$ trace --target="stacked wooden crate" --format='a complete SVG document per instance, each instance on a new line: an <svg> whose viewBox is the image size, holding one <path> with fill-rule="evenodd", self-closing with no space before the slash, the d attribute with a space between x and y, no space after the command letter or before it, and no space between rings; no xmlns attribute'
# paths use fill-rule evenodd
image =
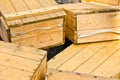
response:
<svg viewBox="0 0 120 80"><path fill-rule="evenodd" d="M0 40L0 80L44 80L46 72L46 66L47 58L46 53L47 55L46 51L40 50L33 48L20 46L18 45L5 42L1 42Z"/></svg>
<svg viewBox="0 0 120 80"><path fill-rule="evenodd" d="M96 76L100 76L104 77L113 78L119 79L120 77L120 40L116 40L116 41L97 42L98 43L90 43L78 45L74 44L71 45L63 51L49 61L48 62L48 67L49 69L53 69L67 71L76 72L78 73L91 75Z"/></svg>
<svg viewBox="0 0 120 80"><path fill-rule="evenodd" d="M46 76L46 80L116 80L118 79L108 78L101 77L88 75L83 74L70 72L66 71L56 70L51 70L53 69L49 70L49 71Z"/></svg>
<svg viewBox="0 0 120 80"><path fill-rule="evenodd" d="M4 0L0 1L0 10L2 13L0 20L1 36L4 41L12 42L18 44L25 46L29 46L37 48L47 48L51 46L54 46L59 45L64 43L64 33L63 29L64 23L64 19L65 13L61 8L57 7L54 5L56 5L55 1L53 0L50 1L44 0L45 1L41 0ZM53 6L54 6L56 7L50 7Z"/></svg>
<svg viewBox="0 0 120 80"><path fill-rule="evenodd" d="M77 43L84 43L89 42L104 41L109 40L120 39L120 34L119 36L120 27L119 29L120 23L120 7L116 6L104 5L95 4L91 3L79 3L75 4L70 4L64 5L62 6L66 12L67 14L65 21L66 19L66 35L72 42Z"/></svg>

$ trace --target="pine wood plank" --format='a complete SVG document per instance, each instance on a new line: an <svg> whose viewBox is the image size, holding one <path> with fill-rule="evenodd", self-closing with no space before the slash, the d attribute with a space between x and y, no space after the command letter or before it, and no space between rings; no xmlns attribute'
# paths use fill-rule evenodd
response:
<svg viewBox="0 0 120 80"><path fill-rule="evenodd" d="M85 45L81 44L81 46L76 45L72 44L69 48L70 49L66 49L59 54L57 55L52 59L48 62L48 67L51 68L56 69L61 65L63 64L70 59L75 55L76 55L76 53L82 50L88 46L90 44L83 44ZM73 47L72 48L72 46L73 46Z"/></svg>
<svg viewBox="0 0 120 80"><path fill-rule="evenodd" d="M12 42L23 45L28 46L32 46L33 48L33 46L37 48L42 48L49 45L49 46L54 45L58 45L58 42L60 45L60 43L62 44L64 40L63 24L63 18L57 18L59 19L44 21L40 21L42 22L32 24L26 25L20 27L14 28L11 29L11 31L12 39L11 37ZM23 30L24 28L24 32Z"/></svg>
<svg viewBox="0 0 120 80"><path fill-rule="evenodd" d="M89 75L88 75L77 73L68 72L64 71L50 70L49 69L48 75L47 75L45 80L117 80L112 78L101 77L95 76L97 77Z"/></svg>
<svg viewBox="0 0 120 80"><path fill-rule="evenodd" d="M0 11L1 11L3 15L8 14L15 13L16 12L14 8L9 0L0 0ZM15 20L7 22L8 24L9 25L13 25L19 23L21 24L23 22L19 19L17 20Z"/></svg>
<svg viewBox="0 0 120 80"><path fill-rule="evenodd" d="M93 44L94 44L96 43L92 43L90 44L85 48L89 48L89 50L86 49L84 49L70 59L66 61L63 60L67 58L67 56L65 56L65 58L61 56L59 56L63 54L61 53L57 55L57 58L56 56L54 60L54 58L49 61L48 62L48 68L51 69L55 69L67 71L71 71L79 73L89 74L90 75L106 77L110 78L114 78L119 79L120 77L120 68L119 70L120 64L120 59L119 61L120 53L119 55L120 51L120 41L118 40L114 41L100 42L99 43L93 46ZM72 44L71 46L64 50L65 51L64 54L68 54L70 55L69 49L72 50L71 47L73 46L74 48L73 49L75 48ZM98 51L96 53L94 52L98 47L97 47L99 44L99 48L100 48L100 45L103 46L102 48L101 46L101 49L98 49ZM59 58L62 57L62 58L60 59L64 61L62 65L61 62L57 61L57 59L60 60ZM88 56L92 53L94 54L92 56ZM59 65L56 69L54 66L58 65ZM53 63L55 64L51 66L52 63ZM78 49L76 48L77 49L73 50L76 51ZM86 52L83 50L88 50ZM104 44L101 45L102 44L100 43L104 43ZM92 51L90 53L90 51L91 49ZM85 60L83 59L88 58ZM92 47L90 45L92 44ZM73 51L74 55L76 52L74 53ZM82 52L83 51L84 51L84 53ZM80 44L79 46L81 46ZM66 51L67 50L69 51Z"/></svg>
<svg viewBox="0 0 120 80"><path fill-rule="evenodd" d="M86 74L91 74L91 72L92 72L103 63L112 55L120 48L118 44L120 41L114 41L112 42L107 44L107 46L106 46L102 49L98 51L100 52L98 52L84 63L82 65L78 65L80 66L74 71L76 72L80 72Z"/></svg>
<svg viewBox="0 0 120 80"><path fill-rule="evenodd" d="M41 7L45 8L46 7L55 6L57 4L53 3L51 4L50 2L52 1L43 0L45 1L41 0L38 0L40 5L41 5ZM52 13L48 15L51 17L53 17L58 16L64 13L65 12L55 12L57 13Z"/></svg>
<svg viewBox="0 0 120 80"><path fill-rule="evenodd" d="M19 80L44 80L45 75L46 71L46 64L47 60L46 51L40 50L33 48L20 46L18 45L5 42L0 41L0 79L3 80L10 80L10 79L14 80L18 79ZM16 75L13 75L14 74Z"/></svg>
<svg viewBox="0 0 120 80"><path fill-rule="evenodd" d="M110 12L108 13L101 13L95 14L81 15L77 15L77 22L78 20L77 25L77 30L84 30L88 29L86 30L95 29L99 29L113 27L118 27L120 24L119 22L120 18L119 19L120 15L116 15L120 13L120 12ZM87 16L87 21L86 19ZM93 27L94 25L94 29ZM84 27L85 26L87 27Z"/></svg>
<svg viewBox="0 0 120 80"><path fill-rule="evenodd" d="M38 1L36 0L24 0L27 6L28 6L30 10L42 8ZM46 18L50 18L49 17L48 13L47 15L42 15L35 17L39 20L44 19ZM46 4L47 4L47 3L46 2Z"/></svg>
<svg viewBox="0 0 120 80"><path fill-rule="evenodd" d="M0 0L0 4L1 8L0 6L0 11L4 14L14 13L15 11L9 0L3 0L5 1L1 0Z"/></svg>
<svg viewBox="0 0 120 80"><path fill-rule="evenodd" d="M25 0L10 0L12 5L13 5L16 11L18 12L22 12L30 9L26 6L26 5L24 1ZM34 17L30 17L32 18L28 18L22 19L23 23L29 22L34 21L32 22L36 21L36 18ZM18 2L19 2L19 3L18 4Z"/></svg>
<svg viewBox="0 0 120 80"><path fill-rule="evenodd" d="M120 65L120 50L117 51L106 61L102 64L95 70L90 74L94 75L97 75L111 77L120 78L120 67L119 69ZM118 44L120 44L119 42Z"/></svg>
<svg viewBox="0 0 120 80"><path fill-rule="evenodd" d="M74 56L69 60L64 63L63 65L59 66L59 68L57 69L61 70L74 71L78 66L82 64L91 57L95 54L105 46L106 46L107 42L103 42L103 44L102 42L100 46L99 43L94 43L89 45L84 49L81 51L80 51ZM74 64L74 65L73 66L73 64Z"/></svg>
<svg viewBox="0 0 120 80"><path fill-rule="evenodd" d="M118 0L90 0L93 1L102 3L114 5L119 5L120 1Z"/></svg>

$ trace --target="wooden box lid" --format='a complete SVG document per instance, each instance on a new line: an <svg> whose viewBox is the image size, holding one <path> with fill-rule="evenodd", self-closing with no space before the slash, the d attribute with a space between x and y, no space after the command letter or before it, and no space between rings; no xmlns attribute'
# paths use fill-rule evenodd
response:
<svg viewBox="0 0 120 80"><path fill-rule="evenodd" d="M69 11L73 13L74 14L90 14L99 13L112 12L116 12L120 11L120 7L118 6L114 6L102 4L92 3L77 3L73 4L66 4L61 6L66 10L64 11Z"/></svg>
<svg viewBox="0 0 120 80"><path fill-rule="evenodd" d="M0 40L0 80L31 80L31 79L35 73L41 65L41 63L43 62L43 58L44 60L46 56L46 51L40 50L33 48L29 47L25 47L14 44L9 43L5 42L1 42Z"/></svg>

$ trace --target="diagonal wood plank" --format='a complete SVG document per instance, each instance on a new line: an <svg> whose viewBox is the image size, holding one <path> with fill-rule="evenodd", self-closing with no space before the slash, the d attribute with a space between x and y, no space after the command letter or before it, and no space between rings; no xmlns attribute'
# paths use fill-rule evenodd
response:
<svg viewBox="0 0 120 80"><path fill-rule="evenodd" d="M10 0L11 3L14 7L16 11L16 12L20 12L29 10L29 9L26 5L24 1L25 0ZM29 22L33 22L37 20L36 19L35 17L30 17L32 18L28 18L22 19L23 23Z"/></svg>
<svg viewBox="0 0 120 80"><path fill-rule="evenodd" d="M75 72L79 72L87 74L89 74L93 71L103 63L105 62L103 61L105 61L119 49L120 47L118 44L120 41L114 41L110 43L98 52L84 63L82 65L78 65L80 66L75 70Z"/></svg>
<svg viewBox="0 0 120 80"><path fill-rule="evenodd" d="M90 74L94 75L97 75L111 77L120 78L120 50L119 50L115 53L106 61L95 70Z"/></svg>
<svg viewBox="0 0 120 80"><path fill-rule="evenodd" d="M81 44L81 46L76 45L72 44L71 47L70 45L68 49L66 49L59 54L57 55L52 59L48 62L48 67L51 68L56 69L61 65L63 64L75 55L77 55L75 54L87 47L89 44L83 44L85 45ZM73 46L73 47L72 48L72 46Z"/></svg>
<svg viewBox="0 0 120 80"><path fill-rule="evenodd" d="M14 8L9 0L0 0L0 11L1 11L3 15L8 14L15 13L16 12ZM8 23L7 21L8 25L13 25L18 23L22 24L22 22L19 18L19 20L8 21Z"/></svg>
<svg viewBox="0 0 120 80"><path fill-rule="evenodd" d="M102 42L101 44L97 43L93 43L91 44L81 51L80 51L74 56L69 60L64 63L63 65L59 66L59 68L57 69L62 70L73 71L81 64L82 64L87 60L98 52L98 51L106 46L107 43L108 45L108 42ZM73 66L73 64L74 64L74 65Z"/></svg>

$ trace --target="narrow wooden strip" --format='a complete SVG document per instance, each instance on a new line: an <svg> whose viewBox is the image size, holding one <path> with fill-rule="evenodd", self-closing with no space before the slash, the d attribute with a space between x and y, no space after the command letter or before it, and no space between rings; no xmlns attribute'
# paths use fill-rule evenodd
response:
<svg viewBox="0 0 120 80"><path fill-rule="evenodd" d="M120 75L120 50L117 51L117 52L112 55L114 56L112 56L106 61L101 65L94 71L90 74L92 75L97 75L110 77L114 77L119 78L120 77L119 73ZM119 44L120 46L120 43L118 43Z"/></svg>
<svg viewBox="0 0 120 80"><path fill-rule="evenodd" d="M41 6L37 0L24 0L26 4L29 8L31 10L37 9L41 9ZM39 15L41 16L37 15L36 19L39 20L46 19L44 18L49 18L49 16L50 15L46 14L41 15L43 14ZM40 10L39 12L41 12Z"/></svg>
<svg viewBox="0 0 120 80"><path fill-rule="evenodd" d="M10 0L16 11L19 12L25 11L29 10L27 6L26 5L23 0ZM22 19L23 23L30 22L31 21L35 21L36 20L35 17L30 17L32 18L28 18Z"/></svg>
<svg viewBox="0 0 120 80"><path fill-rule="evenodd" d="M75 73L64 71L50 70L48 71L48 75L47 75L45 80L116 80L118 79L109 78L97 76L87 75L85 74Z"/></svg>
<svg viewBox="0 0 120 80"><path fill-rule="evenodd" d="M118 44L118 42L120 42L120 41L112 41L112 43L111 41L108 45L107 43L107 46L106 46L102 49L89 59L81 65L75 70L75 72L86 73L84 74L89 74L93 71L103 63L105 62L103 61L105 61L112 55L120 48Z"/></svg>
<svg viewBox="0 0 120 80"><path fill-rule="evenodd" d="M76 52L78 53L69 60L67 61L62 65L58 67L60 68L57 69L61 70L74 71L78 66L82 64L87 60L94 55L100 50L103 48L105 47L103 46L107 46L105 45L109 43L107 42L104 42L100 43L92 43L84 49L82 51ZM74 65L73 66L73 64L74 64Z"/></svg>
<svg viewBox="0 0 120 80"><path fill-rule="evenodd" d="M16 12L15 11L9 0L0 0L0 11L4 14L8 14Z"/></svg>
<svg viewBox="0 0 120 80"><path fill-rule="evenodd" d="M70 59L75 55L77 55L75 54L87 47L89 44L81 44L80 46L78 45L73 44L71 45L66 49L53 58L49 61L48 62L48 68L54 69L58 69L56 68L63 64Z"/></svg>
<svg viewBox="0 0 120 80"><path fill-rule="evenodd" d="M14 8L10 2L9 0L1 0L0 3L0 11L1 11L3 15L11 14L16 12ZM21 23L23 22L19 19L17 20L10 21L6 22L9 24L7 25L12 25L17 23Z"/></svg>
<svg viewBox="0 0 120 80"><path fill-rule="evenodd" d="M6 20L12 20L22 18L35 16L48 13L51 12L50 14L53 12L62 11L62 8L61 8L57 6L53 6L55 7L44 8L40 9L28 10L16 13L5 15ZM66 14L62 15L63 16Z"/></svg>

